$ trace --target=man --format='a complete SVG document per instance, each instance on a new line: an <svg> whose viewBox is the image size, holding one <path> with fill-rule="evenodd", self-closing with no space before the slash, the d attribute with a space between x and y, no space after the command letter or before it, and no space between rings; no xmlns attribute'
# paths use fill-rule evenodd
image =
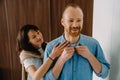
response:
<svg viewBox="0 0 120 80"><path fill-rule="evenodd" d="M45 52L44 60L46 60L49 55L50 54L52 49L55 44L61 43L66 40L70 42L69 48L74 49L73 55L69 60L65 62L64 66L62 67L62 71L60 72L59 77L56 77L55 74L52 74L53 72L52 68L50 69L44 78L46 80L80 80L92 80L93 71L95 72L97 76L104 78L107 77L110 67L110 65L106 60L103 53L102 49L99 44L97 40L93 39L92 37L86 36L80 33L82 29L83 23L83 13L81 9L78 5L74 4L69 4L65 9L62 16L61 23L63 25L64 29L64 34L56 39L52 41L48 44L46 49ZM57 66L58 67L60 66L60 62ZM69 52L68 53L69 55Z"/></svg>

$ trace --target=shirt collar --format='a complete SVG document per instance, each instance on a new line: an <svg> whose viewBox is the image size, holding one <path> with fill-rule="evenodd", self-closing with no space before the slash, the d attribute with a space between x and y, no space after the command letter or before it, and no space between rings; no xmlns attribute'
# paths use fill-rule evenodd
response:
<svg viewBox="0 0 120 80"><path fill-rule="evenodd" d="M72 47L77 46L84 45L83 40L83 35L81 33L80 36L77 42L78 43L72 44L71 45ZM61 42L65 41L66 40L64 36L64 33L61 37Z"/></svg>

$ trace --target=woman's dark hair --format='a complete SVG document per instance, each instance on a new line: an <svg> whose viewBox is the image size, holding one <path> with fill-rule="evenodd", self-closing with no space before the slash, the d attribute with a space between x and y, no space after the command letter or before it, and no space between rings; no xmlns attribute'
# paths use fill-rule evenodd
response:
<svg viewBox="0 0 120 80"><path fill-rule="evenodd" d="M29 41L28 33L30 29L31 30L37 31L40 29L35 25L28 24L23 26L22 27L19 32L17 38L17 51L21 52L22 50L31 51L35 54L41 55L40 54L40 53L37 48L34 47ZM44 47L46 47L46 43L44 41L42 44L42 47L46 48ZM44 45L44 46L43 47L43 45Z"/></svg>

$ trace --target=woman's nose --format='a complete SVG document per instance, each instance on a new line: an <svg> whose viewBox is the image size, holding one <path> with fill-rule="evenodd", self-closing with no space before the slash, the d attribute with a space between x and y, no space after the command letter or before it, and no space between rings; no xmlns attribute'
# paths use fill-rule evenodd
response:
<svg viewBox="0 0 120 80"><path fill-rule="evenodd" d="M40 35L37 35L37 39L41 39Z"/></svg>

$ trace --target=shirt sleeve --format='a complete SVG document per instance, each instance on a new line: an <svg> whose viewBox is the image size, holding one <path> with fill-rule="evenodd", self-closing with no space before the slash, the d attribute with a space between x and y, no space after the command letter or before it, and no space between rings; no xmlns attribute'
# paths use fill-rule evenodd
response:
<svg viewBox="0 0 120 80"><path fill-rule="evenodd" d="M27 69L29 66L34 65L33 58L28 58L23 61L25 69Z"/></svg>
<svg viewBox="0 0 120 80"><path fill-rule="evenodd" d="M52 68L54 64L54 62L49 69L48 71L43 78L43 80L56 80L54 76L53 77ZM47 46L45 50L44 61L45 62L52 50L52 47L48 45Z"/></svg>
<svg viewBox="0 0 120 80"><path fill-rule="evenodd" d="M97 73L95 74L99 77L106 78L108 75L110 67L110 65L105 58L103 51L100 45L99 46L99 42L96 49L96 58L100 61L102 65L102 69L100 73L98 75Z"/></svg>
<svg viewBox="0 0 120 80"><path fill-rule="evenodd" d="M102 64L102 69L101 73L97 74L98 77L106 78L108 74L109 68L106 67L106 65Z"/></svg>

